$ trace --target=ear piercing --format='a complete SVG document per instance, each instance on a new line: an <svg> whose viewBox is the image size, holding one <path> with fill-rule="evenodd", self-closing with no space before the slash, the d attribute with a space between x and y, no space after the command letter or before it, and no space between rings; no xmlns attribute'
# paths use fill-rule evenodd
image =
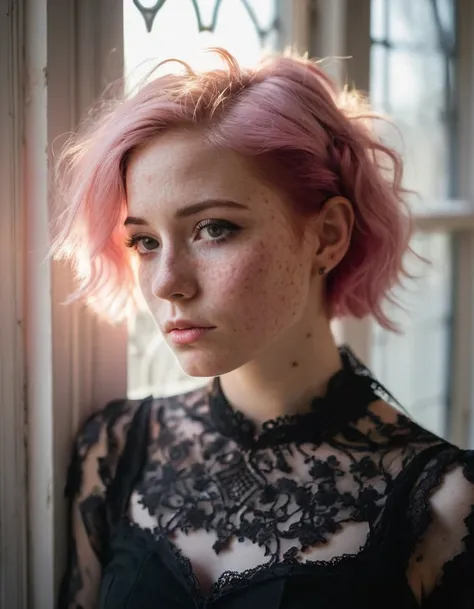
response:
<svg viewBox="0 0 474 609"><path fill-rule="evenodd" d="M323 267L320 267L318 272L320 276L324 275L325 271L326 271L326 267L322 266Z"/></svg>

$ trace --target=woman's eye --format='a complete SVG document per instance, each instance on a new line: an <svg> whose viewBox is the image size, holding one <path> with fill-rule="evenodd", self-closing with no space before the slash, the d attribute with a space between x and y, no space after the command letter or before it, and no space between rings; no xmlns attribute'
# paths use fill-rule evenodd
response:
<svg viewBox="0 0 474 609"><path fill-rule="evenodd" d="M149 237L141 236L137 235L130 238L125 241L126 247L132 248L140 254L145 254L154 251L158 246L158 242L154 239Z"/></svg>
<svg viewBox="0 0 474 609"><path fill-rule="evenodd" d="M194 235L198 237L198 240L207 241L215 244L223 242L232 236L232 234L238 231L239 227L229 222L220 220L206 220L197 225ZM161 246L156 239L143 235L135 235L125 240L125 246L131 248L141 256L145 256L154 252Z"/></svg>
<svg viewBox="0 0 474 609"><path fill-rule="evenodd" d="M225 233L225 229L223 226L216 224L212 224L214 225L208 225L205 229L208 235L213 239L215 239L220 237Z"/></svg>
<svg viewBox="0 0 474 609"><path fill-rule="evenodd" d="M156 249L157 245L158 245L156 241L156 240L147 237L142 239L140 241L145 249L145 250L150 251Z"/></svg>
<svg viewBox="0 0 474 609"><path fill-rule="evenodd" d="M208 241L220 242L228 238L232 233L237 231L238 227L229 222L219 221L206 221L197 226L197 231L201 238Z"/></svg>

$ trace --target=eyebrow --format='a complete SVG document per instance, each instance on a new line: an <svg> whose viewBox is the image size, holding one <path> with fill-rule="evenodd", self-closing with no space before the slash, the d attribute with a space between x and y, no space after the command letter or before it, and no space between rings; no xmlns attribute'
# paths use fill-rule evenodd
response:
<svg viewBox="0 0 474 609"><path fill-rule="evenodd" d="M180 218L188 217L211 208L215 208L219 207L239 209L248 210L248 207L240 203L231 200L207 199L188 206L178 208L175 213L175 217ZM128 216L124 222L124 226L131 225L129 224L148 226L148 222L142 218L132 216Z"/></svg>

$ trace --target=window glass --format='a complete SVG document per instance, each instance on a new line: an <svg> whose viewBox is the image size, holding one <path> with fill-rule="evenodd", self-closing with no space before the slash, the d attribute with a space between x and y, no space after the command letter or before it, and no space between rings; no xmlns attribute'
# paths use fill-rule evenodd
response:
<svg viewBox="0 0 474 609"><path fill-rule="evenodd" d="M455 29L456 3L452 0L371 0L371 66L370 95L376 110L389 114L397 129L384 129L383 138L403 154L405 165L404 186L418 194L410 198L414 209L433 210L441 201L454 196L455 175L453 171L456 139L456 114L454 105ZM407 268L416 278L406 282L406 289L397 289L396 296L404 309L389 306L386 311L400 324L401 334L397 335L386 331L375 325L372 334L371 364L374 371L407 408L418 422L441 435L447 435L448 382L452 308L452 237L447 234L417 234L412 242L413 250L428 260L428 265L412 256L407 256Z"/></svg>

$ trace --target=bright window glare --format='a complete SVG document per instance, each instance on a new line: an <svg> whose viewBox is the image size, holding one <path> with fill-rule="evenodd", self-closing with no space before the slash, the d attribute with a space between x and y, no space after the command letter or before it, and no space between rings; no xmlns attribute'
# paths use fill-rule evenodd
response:
<svg viewBox="0 0 474 609"><path fill-rule="evenodd" d="M215 32L199 32L195 11L191 0L170 0L164 3L156 16L151 33L147 32L143 18L132 0L124 0L124 36L125 70L127 89L132 88L152 70L158 62L171 58L176 58L186 61L199 70L217 67L221 62L214 54L201 52L205 48L218 46L226 48L244 64L253 62L262 54L262 47L257 31L244 6L243 0L225 0L221 3ZM269 30L274 19L275 0L254 0L251 4L261 29ZM203 24L208 27L211 23L215 0L202 0L198 3ZM273 48L275 33L267 38L264 49ZM174 71L179 68L178 64L167 64L163 70L167 72Z"/></svg>

